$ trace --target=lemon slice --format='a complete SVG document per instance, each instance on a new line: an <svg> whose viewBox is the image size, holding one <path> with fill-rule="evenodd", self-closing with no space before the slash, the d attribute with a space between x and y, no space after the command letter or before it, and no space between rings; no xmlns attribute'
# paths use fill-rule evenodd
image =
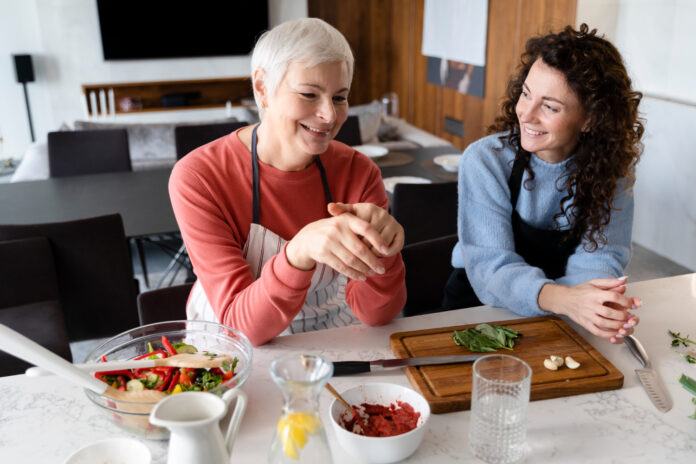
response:
<svg viewBox="0 0 696 464"><path fill-rule="evenodd" d="M307 442L307 436L314 434L319 423L319 418L315 415L302 412L295 412L284 415L280 418L277 425L277 430L285 455L297 461L299 457L298 452L304 447Z"/></svg>

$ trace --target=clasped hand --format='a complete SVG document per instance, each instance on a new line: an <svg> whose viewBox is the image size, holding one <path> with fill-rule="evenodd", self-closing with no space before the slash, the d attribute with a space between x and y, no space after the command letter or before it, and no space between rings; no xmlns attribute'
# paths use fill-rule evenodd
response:
<svg viewBox="0 0 696 464"><path fill-rule="evenodd" d="M289 263L296 268L306 270L312 269L318 263L323 263L352 279L365 280L367 276L384 273L385 269L379 258L394 255L400 251L404 243L404 231L400 224L382 208L370 203L345 204L341 203L330 203L327 208L332 217L315 221L302 228L288 244L286 248L286 255Z"/></svg>
<svg viewBox="0 0 696 464"><path fill-rule="evenodd" d="M626 288L626 277L617 279L596 279L571 287L549 284L545 285L540 293L540 305L548 306L549 310L566 315L595 335L608 339L613 343L621 343L624 337L633 333L635 327L639 322L639 317L628 311L642 306L642 301L638 298L625 296Z"/></svg>

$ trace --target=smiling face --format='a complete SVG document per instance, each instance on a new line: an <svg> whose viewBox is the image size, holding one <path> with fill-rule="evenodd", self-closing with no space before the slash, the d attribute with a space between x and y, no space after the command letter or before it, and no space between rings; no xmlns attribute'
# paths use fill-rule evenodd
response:
<svg viewBox="0 0 696 464"><path fill-rule="evenodd" d="M310 67L298 62L290 62L285 75L278 85L274 95L267 95L263 88L260 93L265 104L263 122L273 140L269 140L269 148L276 150L286 159L296 159L300 161L327 150L329 142L333 139L348 116L348 105L347 100L350 82L346 62L329 62ZM262 79L259 84L263 86Z"/></svg>
<svg viewBox="0 0 696 464"><path fill-rule="evenodd" d="M516 106L516 111L520 127L520 141L523 149L550 163L558 163L568 158L577 144L581 132L589 126L588 119L577 95L568 85L565 77L562 72L545 64L540 58L531 67L523 86L522 91Z"/></svg>

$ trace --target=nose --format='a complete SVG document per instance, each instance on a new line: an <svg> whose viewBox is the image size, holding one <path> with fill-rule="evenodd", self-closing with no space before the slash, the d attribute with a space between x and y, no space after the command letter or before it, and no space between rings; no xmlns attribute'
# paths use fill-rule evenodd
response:
<svg viewBox="0 0 696 464"><path fill-rule="evenodd" d="M333 123L336 119L336 109L333 102L332 98L322 98L317 109L317 116L324 121L328 123Z"/></svg>
<svg viewBox="0 0 696 464"><path fill-rule="evenodd" d="M530 122L534 120L535 114L535 106L528 102L523 101L523 99L519 99L516 109L517 115L520 122Z"/></svg>

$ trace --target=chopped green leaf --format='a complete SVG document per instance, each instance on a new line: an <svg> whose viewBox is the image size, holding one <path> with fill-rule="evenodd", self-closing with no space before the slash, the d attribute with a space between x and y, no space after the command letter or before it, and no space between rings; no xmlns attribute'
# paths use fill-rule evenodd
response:
<svg viewBox="0 0 696 464"><path fill-rule="evenodd" d="M505 327L486 324L480 324L474 329L467 329L459 331L454 331L452 338L456 344L462 346L466 346L471 352L495 352L500 348L508 350L512 350L514 346L514 340L520 336L519 332Z"/></svg>
<svg viewBox="0 0 696 464"><path fill-rule="evenodd" d="M679 381L683 387L693 395L696 396L696 380L695 380L684 374L681 374Z"/></svg>

